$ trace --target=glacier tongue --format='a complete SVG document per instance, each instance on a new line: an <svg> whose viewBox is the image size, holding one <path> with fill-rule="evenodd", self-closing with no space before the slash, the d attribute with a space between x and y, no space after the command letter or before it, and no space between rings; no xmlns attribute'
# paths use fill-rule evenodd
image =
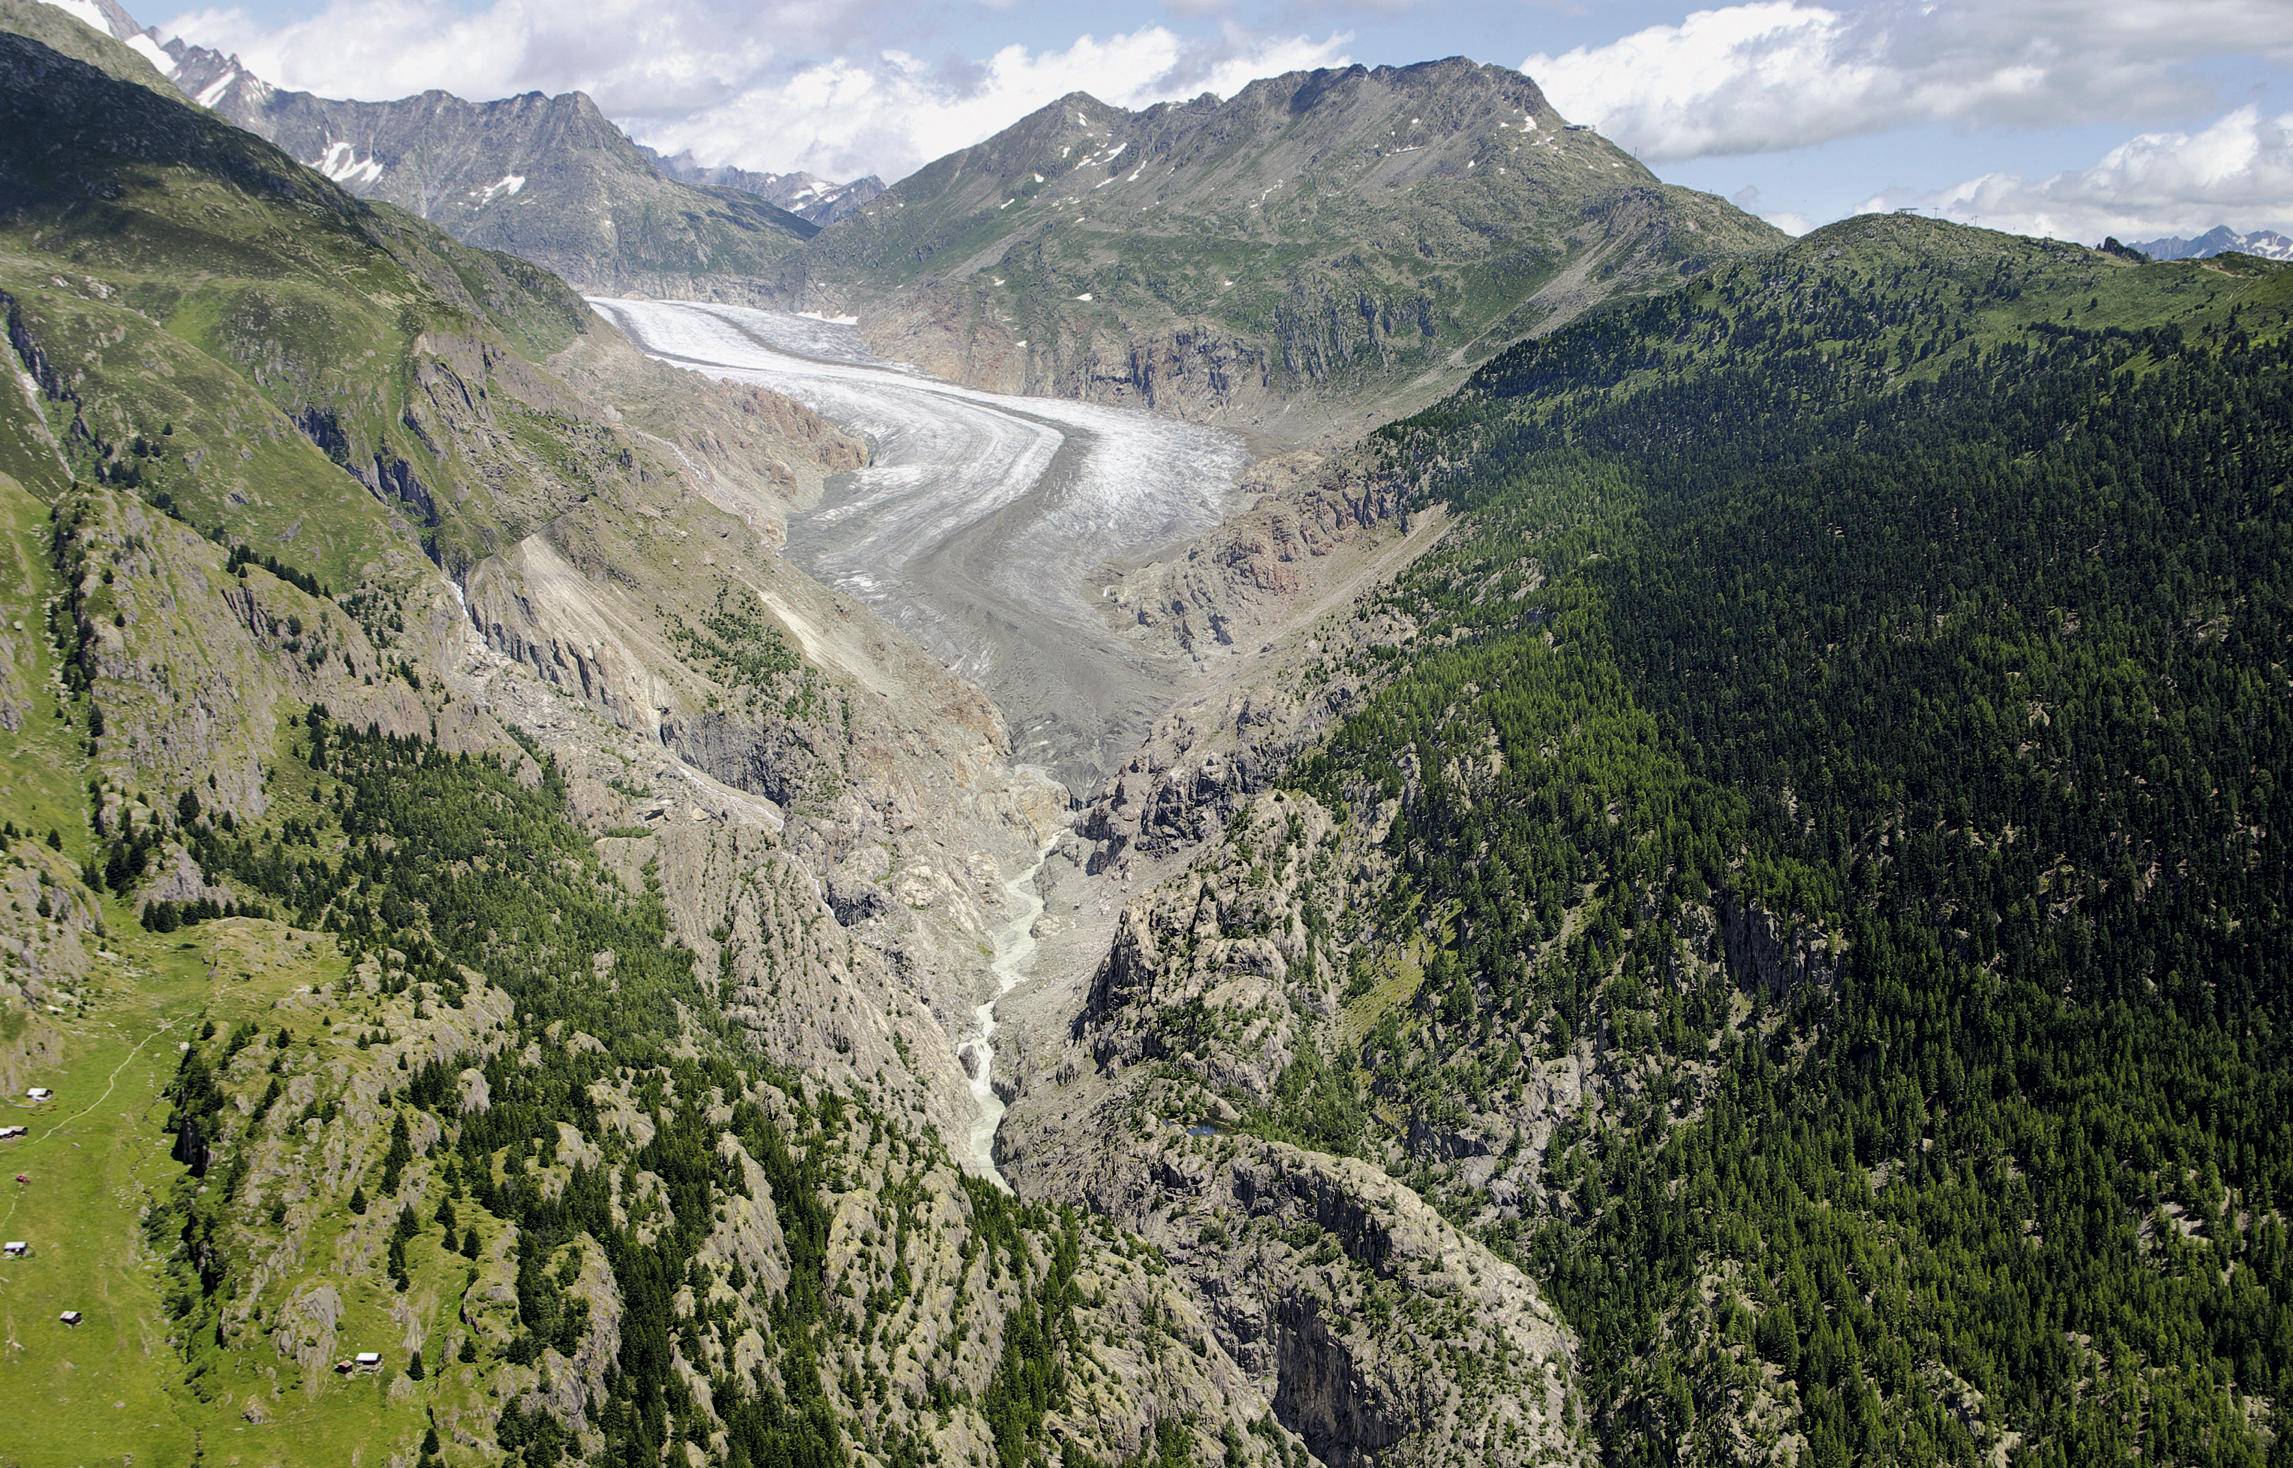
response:
<svg viewBox="0 0 2293 1468"><path fill-rule="evenodd" d="M850 326L810 317L713 304L601 299L592 303L646 351L665 360L782 392L868 439L876 451L869 467L834 480L816 510L789 521L789 555L813 574L863 600L995 697L1011 723L1016 756L1048 767L1073 788L1085 788L1132 748L1168 702L1177 668L1147 653L1109 622L1089 578L1107 563L1135 561L1211 525L1227 510L1247 455L1234 435L1123 409L1061 400L1002 395L963 387L869 355Z"/></svg>

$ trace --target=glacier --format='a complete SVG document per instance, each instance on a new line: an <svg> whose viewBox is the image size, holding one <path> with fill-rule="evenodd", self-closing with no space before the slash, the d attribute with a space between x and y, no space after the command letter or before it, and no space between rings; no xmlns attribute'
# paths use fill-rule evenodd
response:
<svg viewBox="0 0 2293 1468"><path fill-rule="evenodd" d="M833 479L815 509L789 517L788 554L812 575L862 601L989 693L1006 713L1017 758L1049 769L1074 790L1085 790L1133 748L1168 702L1181 669L1176 659L1113 619L1101 591L1112 576L1209 527L1236 507L1236 480L1250 457L1236 434L1104 405L993 393L956 384L868 353L855 327L838 321L722 304L598 298L590 303L650 355L724 379L748 382L789 396L871 443L869 467Z"/></svg>

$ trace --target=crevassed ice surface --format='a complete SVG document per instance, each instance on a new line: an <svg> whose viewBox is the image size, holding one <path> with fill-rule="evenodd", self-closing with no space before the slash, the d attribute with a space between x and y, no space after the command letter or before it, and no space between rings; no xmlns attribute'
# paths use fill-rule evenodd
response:
<svg viewBox="0 0 2293 1468"><path fill-rule="evenodd" d="M867 354L854 328L814 318L715 304L600 299L592 302L649 355L783 393L870 440L876 450L870 467L832 481L817 508L789 519L789 555L812 574L861 599L988 691L1005 711L1020 758L1047 766L1073 788L1084 788L1130 751L1168 701L1174 667L1141 651L1104 613L1091 573L1207 528L1225 513L1248 455L1234 435L1102 405L997 394L956 385Z"/></svg>

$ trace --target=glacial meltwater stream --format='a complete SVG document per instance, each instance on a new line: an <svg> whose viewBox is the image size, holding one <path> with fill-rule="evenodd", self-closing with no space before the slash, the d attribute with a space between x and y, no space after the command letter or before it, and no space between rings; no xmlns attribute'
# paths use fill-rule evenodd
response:
<svg viewBox="0 0 2293 1468"><path fill-rule="evenodd" d="M991 970L997 986L993 994L975 1008L980 1032L956 1048L965 1066L978 1109L969 1135L974 1154L989 1176L1003 1183L995 1164L995 1137L1006 1106L992 1086L996 1003L1027 979L1027 966L1038 947L1034 927L1046 907L1035 882L1051 848L1047 845L1024 872L1004 885L1007 894L1021 905L1018 914L994 930Z"/></svg>

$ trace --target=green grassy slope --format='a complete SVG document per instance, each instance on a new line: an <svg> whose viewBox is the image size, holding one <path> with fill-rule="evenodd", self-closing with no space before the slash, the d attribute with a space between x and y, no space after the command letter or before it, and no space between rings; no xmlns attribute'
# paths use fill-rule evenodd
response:
<svg viewBox="0 0 2293 1468"><path fill-rule="evenodd" d="M572 396L529 364L585 329L587 312L559 281L527 263L468 249L420 222L357 202L260 141L166 98L123 86L13 34L0 33L9 120L0 161L0 285L23 344L65 368L34 374L59 417L55 435L79 472L184 497L179 510L203 526L226 521L237 535L274 540L301 525L320 545L285 544L344 588L409 532L437 560L458 565L569 501L582 450L546 465L519 430L572 412ZM346 472L387 504L362 506L336 491ZM545 436L578 444L582 429L569 423Z"/></svg>

